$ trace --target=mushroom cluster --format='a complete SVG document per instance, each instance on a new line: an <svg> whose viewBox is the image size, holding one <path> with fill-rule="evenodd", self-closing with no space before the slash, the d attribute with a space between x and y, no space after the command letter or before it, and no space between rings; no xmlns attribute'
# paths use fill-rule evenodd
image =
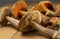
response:
<svg viewBox="0 0 60 39"><path fill-rule="evenodd" d="M44 36L53 38L57 38L58 32L59 34L60 20L60 5L56 5L55 8L52 3L53 2L47 1L42 1L40 2L36 5L31 8L29 12L27 8L28 7L27 3L24 1L19 1L15 3L14 4L12 7L13 8L7 7L5 7L1 8L0 15L0 23L1 25L5 25L9 23L8 22L16 28L18 29L23 33L31 31L36 30L43 34Z"/></svg>
<svg viewBox="0 0 60 39"><path fill-rule="evenodd" d="M60 22L59 18L60 20L60 4L54 6L52 2L48 1L42 1L37 4L38 5L33 6L31 10L37 10L41 12L43 20L42 18L42 22L41 25L45 26L43 27L51 28L55 27L56 29L59 25L60 26L59 22Z"/></svg>

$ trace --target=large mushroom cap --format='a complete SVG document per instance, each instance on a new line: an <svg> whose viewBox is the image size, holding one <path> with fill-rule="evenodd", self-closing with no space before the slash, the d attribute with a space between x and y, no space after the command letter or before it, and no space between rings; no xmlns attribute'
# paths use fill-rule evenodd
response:
<svg viewBox="0 0 60 39"><path fill-rule="evenodd" d="M25 14L20 21L19 25L18 26L18 27L21 32L25 32L34 30L35 29L30 26L28 26L30 21L34 21L39 24L41 21L41 13L38 11L31 11L29 12L27 13L29 14Z"/></svg>

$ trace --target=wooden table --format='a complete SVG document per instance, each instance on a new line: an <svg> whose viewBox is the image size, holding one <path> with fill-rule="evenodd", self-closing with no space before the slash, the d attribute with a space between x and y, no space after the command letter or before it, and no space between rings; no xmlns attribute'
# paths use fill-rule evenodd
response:
<svg viewBox="0 0 60 39"><path fill-rule="evenodd" d="M36 32L32 32L24 35L19 31L16 31L18 30L14 28L9 26L3 26L5 27L1 27L0 30L0 39L50 39L37 34Z"/></svg>

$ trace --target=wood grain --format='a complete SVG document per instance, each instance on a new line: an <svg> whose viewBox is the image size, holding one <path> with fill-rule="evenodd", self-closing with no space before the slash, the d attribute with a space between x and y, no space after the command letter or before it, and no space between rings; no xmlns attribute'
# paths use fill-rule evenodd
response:
<svg viewBox="0 0 60 39"><path fill-rule="evenodd" d="M0 39L10 39L17 31L17 30L11 27L8 27L4 26L6 27L1 27L0 30Z"/></svg>

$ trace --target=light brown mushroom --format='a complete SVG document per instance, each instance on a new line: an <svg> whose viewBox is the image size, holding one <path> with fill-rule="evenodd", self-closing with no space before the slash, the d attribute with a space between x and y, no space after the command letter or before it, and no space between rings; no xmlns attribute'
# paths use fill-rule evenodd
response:
<svg viewBox="0 0 60 39"><path fill-rule="evenodd" d="M17 22L13 22L15 21L11 18L6 16L6 18L12 25L17 26L18 26L18 28L21 32L25 32L29 31L34 30L31 26L28 26L30 20L31 22L32 20L39 24L41 21L41 15L39 11L31 11L29 12L22 17L19 23L19 26L15 24L18 24L18 20ZM20 27L20 25L21 25L21 26Z"/></svg>
<svg viewBox="0 0 60 39"><path fill-rule="evenodd" d="M20 21L15 19L14 20L12 20L14 19L10 17L6 17L9 22L13 24L15 23L16 22L16 24L14 25L17 27L20 27L18 28L22 33L22 31L27 32L27 28L28 30L32 30L31 29L32 28L37 30L38 32L43 33L41 34L47 37L56 38L57 38L58 32L58 31L47 28L44 27L40 25L36 22L34 20L30 20L26 19L26 17L21 18L23 19L21 20ZM27 26L29 23L30 26L31 28L29 28L29 26ZM25 22L24 18L27 20ZM17 26L15 25L17 24L19 25ZM24 22L22 22L23 20ZM21 23L22 23L22 24L21 25ZM23 29L23 27L24 27L24 28ZM15 22L14 21L15 20Z"/></svg>
<svg viewBox="0 0 60 39"><path fill-rule="evenodd" d="M32 10L37 10L43 13L43 14L47 13L45 12L49 10L53 11L54 9L52 3L49 1L41 1L41 3L40 1L38 5L37 3L37 5L32 7Z"/></svg>

